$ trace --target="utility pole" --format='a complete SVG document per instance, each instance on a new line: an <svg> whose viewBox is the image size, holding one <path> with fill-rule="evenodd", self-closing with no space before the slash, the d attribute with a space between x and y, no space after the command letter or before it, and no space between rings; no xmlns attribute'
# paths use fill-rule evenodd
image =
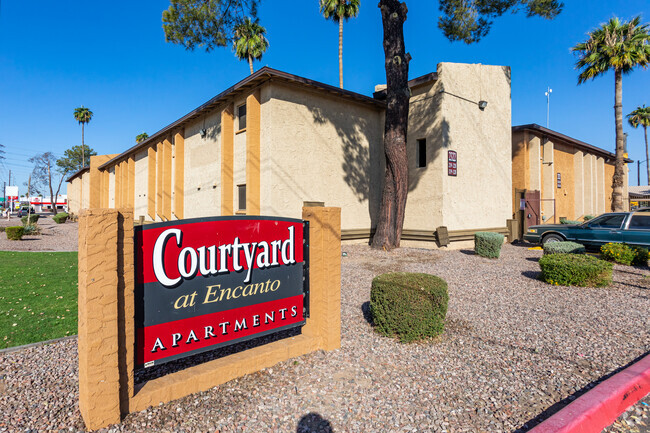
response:
<svg viewBox="0 0 650 433"><path fill-rule="evenodd" d="M547 86L547 92L546 90L545 95L547 98L547 112L546 127L549 128L549 124L550 104L550 94L552 93L552 89L551 88Z"/></svg>

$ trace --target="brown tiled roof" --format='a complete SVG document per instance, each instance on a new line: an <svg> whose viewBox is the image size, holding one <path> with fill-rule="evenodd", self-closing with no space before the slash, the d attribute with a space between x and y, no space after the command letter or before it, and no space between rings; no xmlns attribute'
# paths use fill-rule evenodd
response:
<svg viewBox="0 0 650 433"><path fill-rule="evenodd" d="M227 100L258 86L267 81L281 81L294 83L329 93L336 96L381 109L385 109L385 103L364 95L316 81L270 68L265 66L219 94L174 122L168 125L141 142L103 164L98 169L104 169L127 157L131 154L145 147L162 139L174 129L181 127L189 121L202 115L206 112L215 108Z"/></svg>
<svg viewBox="0 0 650 433"><path fill-rule="evenodd" d="M73 174L68 178L67 177L66 182L70 182L76 178L79 177L89 170L89 166L85 166Z"/></svg>
<svg viewBox="0 0 650 433"><path fill-rule="evenodd" d="M582 150L602 157L608 160L615 160L616 155L603 149L552 130L537 124L528 124L524 125L520 125L512 127L512 132L518 132L527 130L536 133L539 135L546 135L546 136L561 140L574 146ZM635 161L630 159L625 159L625 163L631 163Z"/></svg>

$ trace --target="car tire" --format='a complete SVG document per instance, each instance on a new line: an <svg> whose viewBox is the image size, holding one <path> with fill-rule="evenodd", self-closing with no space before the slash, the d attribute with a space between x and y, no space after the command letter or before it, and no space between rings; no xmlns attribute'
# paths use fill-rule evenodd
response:
<svg viewBox="0 0 650 433"><path fill-rule="evenodd" d="M561 236L557 234L548 234L544 236L542 240L542 244L545 244L549 242L561 242L565 240Z"/></svg>

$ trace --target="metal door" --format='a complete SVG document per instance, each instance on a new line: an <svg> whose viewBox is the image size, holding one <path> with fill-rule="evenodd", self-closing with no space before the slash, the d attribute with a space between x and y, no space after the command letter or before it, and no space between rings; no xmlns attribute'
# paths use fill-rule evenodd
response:
<svg viewBox="0 0 650 433"><path fill-rule="evenodd" d="M540 191L534 190L528 190L525 192L524 223L524 234L530 226L537 225L541 224L540 209L541 199L541 195Z"/></svg>

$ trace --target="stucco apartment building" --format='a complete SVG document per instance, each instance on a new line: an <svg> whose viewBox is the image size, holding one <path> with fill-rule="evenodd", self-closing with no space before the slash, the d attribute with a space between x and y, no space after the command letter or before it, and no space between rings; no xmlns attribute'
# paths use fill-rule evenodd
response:
<svg viewBox="0 0 650 433"><path fill-rule="evenodd" d="M300 217L302 206L307 203L341 207L342 239L347 240L367 240L376 224L384 167L383 143L385 91L378 85L373 98L269 68L264 67L123 153L91 157L90 166L68 178L68 193L72 213L86 207L133 208L136 220L159 221L218 215L265 215ZM435 246L437 227L448 228L450 240L467 240L473 231L485 229L505 232L506 221L512 214L510 68L499 66L441 63L435 72L409 81L411 92L408 136L409 188L403 239Z"/></svg>
<svg viewBox="0 0 650 433"><path fill-rule="evenodd" d="M615 154L552 130L535 124L530 124L512 127L512 190L514 217L520 222L520 227L525 230L528 226L543 223L559 223L561 218L572 220L580 220L587 215L596 215L611 211L612 199L612 179L614 171ZM624 183L624 201L628 194L627 188L628 182L626 169Z"/></svg>

